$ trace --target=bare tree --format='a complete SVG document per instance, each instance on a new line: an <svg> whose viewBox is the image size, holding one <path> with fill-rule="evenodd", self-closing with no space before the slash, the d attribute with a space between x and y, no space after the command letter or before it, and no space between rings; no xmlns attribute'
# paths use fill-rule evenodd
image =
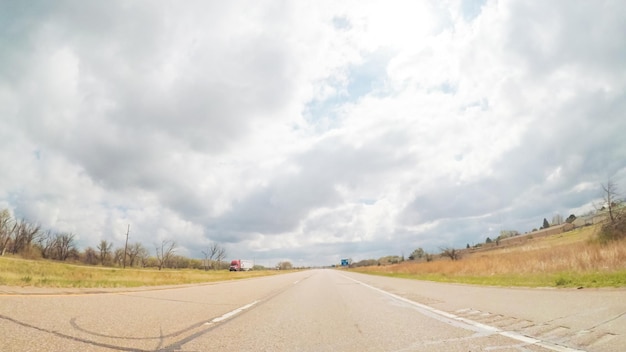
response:
<svg viewBox="0 0 626 352"><path fill-rule="evenodd" d="M56 235L56 239L54 248L55 256L54 254L55 259L63 261L67 260L72 254L76 249L74 241L75 235L71 233L60 233Z"/></svg>
<svg viewBox="0 0 626 352"><path fill-rule="evenodd" d="M208 270L208 268L212 268L216 271L220 266L221 262L223 261L226 256L226 252L225 248L220 245L216 242L212 242L209 246L206 251L202 251L204 256L205 264L205 270Z"/></svg>
<svg viewBox="0 0 626 352"><path fill-rule="evenodd" d="M100 244L98 244L97 248L99 251L99 258L102 265L108 264L109 260L110 260L113 243L109 243L109 242L105 240L101 240Z"/></svg>
<svg viewBox="0 0 626 352"><path fill-rule="evenodd" d="M125 249L123 248L118 248L114 250L113 255L113 263L116 265L121 266L125 266Z"/></svg>
<svg viewBox="0 0 626 352"><path fill-rule="evenodd" d="M219 249L219 245L215 242L212 242L209 246L206 251L202 251L203 255L204 255L205 265L205 270L209 270L208 269L213 267L213 261Z"/></svg>
<svg viewBox="0 0 626 352"><path fill-rule="evenodd" d="M13 219L11 215L7 209L3 209L0 213L0 251L1 255L4 255L9 247L11 240L13 236L13 232L16 230L17 224Z"/></svg>
<svg viewBox="0 0 626 352"><path fill-rule="evenodd" d="M133 266L137 261L137 260L142 258L143 257L147 256L147 250L146 250L141 243L137 242L130 245L129 246L127 251L128 259L129 266Z"/></svg>
<svg viewBox="0 0 626 352"><path fill-rule="evenodd" d="M610 222L615 223L617 215L617 211L622 201L617 197L619 196L617 186L610 178L606 184L601 184L604 192L603 201L604 199L604 205L605 209L608 209Z"/></svg>
<svg viewBox="0 0 626 352"><path fill-rule="evenodd" d="M223 262L227 255L226 250L224 247L220 247L216 255L216 266L215 270L216 270L221 267L222 262Z"/></svg>
<svg viewBox="0 0 626 352"><path fill-rule="evenodd" d="M168 267L167 266L176 249L176 242L168 240L163 240L160 246L156 244L156 256L158 269L160 270L164 267Z"/></svg>
<svg viewBox="0 0 626 352"><path fill-rule="evenodd" d="M98 255L94 249L90 247L89 247L84 251L83 262L86 264L92 265L96 265L98 262Z"/></svg>
<svg viewBox="0 0 626 352"><path fill-rule="evenodd" d="M211 262L212 258L210 254L210 249L207 249L207 251L202 251L203 257L204 255L203 264L204 270L207 271L211 266Z"/></svg>
<svg viewBox="0 0 626 352"><path fill-rule="evenodd" d="M451 247L443 247L445 248L440 248L442 257L448 257L452 260L455 261L461 259L461 252Z"/></svg>
<svg viewBox="0 0 626 352"><path fill-rule="evenodd" d="M41 233L41 228L39 224L28 223L24 218L17 223L17 226L13 232L14 237L12 249L12 253L16 254L20 252L28 250L31 245L33 241L36 241Z"/></svg>
<svg viewBox="0 0 626 352"><path fill-rule="evenodd" d="M624 216L624 207L622 207L622 200L618 198L618 190L616 185L610 178L607 184L601 185L604 192L603 198L604 202L603 210L604 209L608 210L609 216L609 222L603 224L598 235L601 241L619 240L620 239L626 238L626 216Z"/></svg>
<svg viewBox="0 0 626 352"><path fill-rule="evenodd" d="M54 234L49 230L43 233L38 239L39 245L41 251L42 257L48 259L52 259L53 256L57 238L55 234Z"/></svg>

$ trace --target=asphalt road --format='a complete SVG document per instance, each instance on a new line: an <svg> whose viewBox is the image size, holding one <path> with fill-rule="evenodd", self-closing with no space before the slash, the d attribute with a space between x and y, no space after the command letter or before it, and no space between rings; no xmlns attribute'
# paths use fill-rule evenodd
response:
<svg viewBox="0 0 626 352"><path fill-rule="evenodd" d="M129 291L115 290L109 292L87 293L83 290L39 291L0 287L0 351L348 351L626 351L626 289L569 290L545 289L512 289L443 284L379 277L334 270L312 270L283 275L194 286Z"/></svg>

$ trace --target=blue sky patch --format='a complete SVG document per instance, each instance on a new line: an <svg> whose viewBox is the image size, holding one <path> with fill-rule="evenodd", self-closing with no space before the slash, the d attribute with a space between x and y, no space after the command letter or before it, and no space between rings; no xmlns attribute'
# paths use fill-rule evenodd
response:
<svg viewBox="0 0 626 352"><path fill-rule="evenodd" d="M486 0L463 0L461 6L462 13L465 20L470 21L477 17L481 12Z"/></svg>

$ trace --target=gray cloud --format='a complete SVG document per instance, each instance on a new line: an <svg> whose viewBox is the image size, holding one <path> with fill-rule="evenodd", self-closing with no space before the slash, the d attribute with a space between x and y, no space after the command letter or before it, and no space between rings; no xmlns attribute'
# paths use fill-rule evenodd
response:
<svg viewBox="0 0 626 352"><path fill-rule="evenodd" d="M360 258L407 252L416 245L435 251L439 246L472 244L503 229L528 231L556 213L566 216L600 198L600 184L611 177L626 190L626 146L621 135L626 126L624 89L626 46L616 33L624 33L626 10L614 2L463 2L458 6L428 5L390 10L378 1L354 8L342 3L288 4L270 1L255 4L190 2L174 5L168 2L68 2L3 3L0 40L0 159L12 172L0 173L0 206L54 229L77 232L83 246L95 245L101 238L120 239L131 222L133 239L151 245L161 239L176 238L186 254L199 256L198 249L215 240L227 245L232 255L251 256L268 261L287 259L304 264L325 264L346 256Z"/></svg>

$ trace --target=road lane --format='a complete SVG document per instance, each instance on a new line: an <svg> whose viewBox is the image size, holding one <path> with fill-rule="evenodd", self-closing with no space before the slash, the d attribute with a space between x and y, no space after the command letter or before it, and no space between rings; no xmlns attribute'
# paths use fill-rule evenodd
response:
<svg viewBox="0 0 626 352"><path fill-rule="evenodd" d="M0 341L0 351L63 351L140 350L151 351L158 350L186 337L210 329L205 323L257 300L264 300L293 285L293 281L309 276L309 271L292 274L188 287L102 294L68 295L0 295L0 330L2 334Z"/></svg>
<svg viewBox="0 0 626 352"><path fill-rule="evenodd" d="M108 351L115 350L138 351L456 351L568 351L583 350L603 352L624 350L626 298L624 290L560 290L510 289L444 284L372 276L333 270L312 270L276 276L187 287L84 295L0 295L0 351Z"/></svg>
<svg viewBox="0 0 626 352"><path fill-rule="evenodd" d="M626 289L553 289L549 288L539 289L490 287L456 284L445 284L423 281L392 278L344 272L344 275L416 302L453 314L462 319L467 319L550 343L587 351L608 352L626 352Z"/></svg>
<svg viewBox="0 0 626 352"><path fill-rule="evenodd" d="M489 328L453 319L423 309L412 303L355 281L336 271L324 270L294 284L293 288L282 292L271 299L260 303L253 309L236 318L218 326L210 333L172 347L185 351L210 350L241 351L465 351L504 350L549 351L541 346L500 335Z"/></svg>

